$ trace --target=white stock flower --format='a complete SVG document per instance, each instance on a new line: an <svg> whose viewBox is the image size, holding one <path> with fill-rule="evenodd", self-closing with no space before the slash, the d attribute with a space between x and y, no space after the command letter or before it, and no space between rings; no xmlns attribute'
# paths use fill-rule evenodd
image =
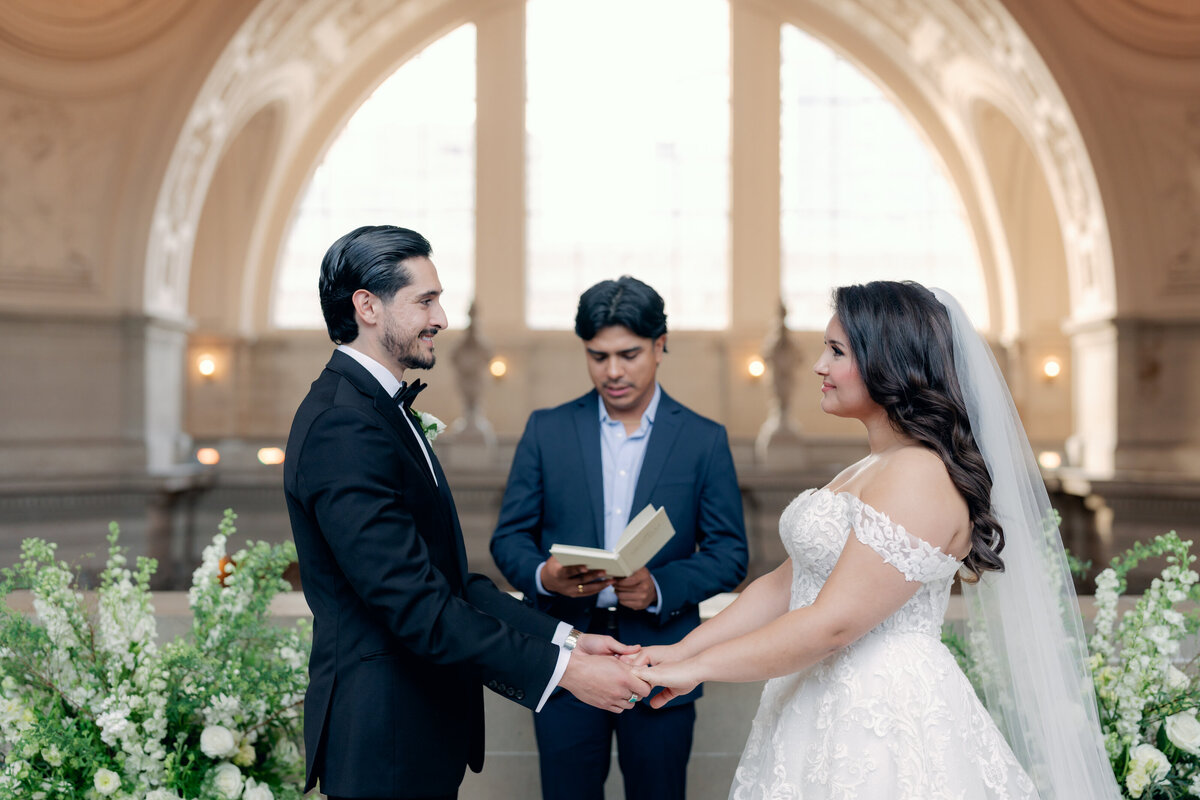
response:
<svg viewBox="0 0 1200 800"><path fill-rule="evenodd" d="M120 788L121 782L120 777L114 772L105 768L101 768L95 773L93 781L94 786L97 793L103 796L108 796L113 794Z"/></svg>
<svg viewBox="0 0 1200 800"><path fill-rule="evenodd" d="M246 782L245 790L242 796L244 800L274 800L274 794L266 783L259 783L253 778L249 778Z"/></svg>
<svg viewBox="0 0 1200 800"><path fill-rule="evenodd" d="M1165 722L1165 728L1166 734L1171 743L1181 750L1194 755L1200 755L1200 723L1194 711L1188 711L1169 716Z"/></svg>
<svg viewBox="0 0 1200 800"><path fill-rule="evenodd" d="M238 745L235 737L229 729L219 725L209 725L202 731L200 739L200 749L207 756L214 759L230 757L238 753Z"/></svg>
<svg viewBox="0 0 1200 800"><path fill-rule="evenodd" d="M182 800L179 795L167 789L160 789L151 790L147 795L145 800Z"/></svg>
<svg viewBox="0 0 1200 800"><path fill-rule="evenodd" d="M47 748L43 749L41 753L43 759L50 767L57 767L61 765L63 761L63 756L57 745L52 744Z"/></svg>
<svg viewBox="0 0 1200 800"><path fill-rule="evenodd" d="M236 765L226 762L217 766L214 771L213 784L220 795L228 800L235 800L241 796L243 787L243 778L240 770Z"/></svg>

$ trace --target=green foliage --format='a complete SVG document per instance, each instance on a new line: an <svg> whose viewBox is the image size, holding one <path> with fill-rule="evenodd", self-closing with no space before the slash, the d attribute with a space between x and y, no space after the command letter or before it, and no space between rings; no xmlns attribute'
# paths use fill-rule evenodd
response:
<svg viewBox="0 0 1200 800"><path fill-rule="evenodd" d="M32 592L36 617L21 614L0 603L0 796L16 798L214 800L240 796L246 800L298 800L303 776L301 705L307 678L305 667L311 634L307 623L287 628L270 621L271 599L290 588L281 575L296 557L293 543L251 542L230 557L224 549L237 516L227 509L213 542L207 547L188 594L194 620L190 634L159 646L149 583L157 565L152 559L138 558L131 570L115 523L110 526L108 558L92 602L79 589L79 575L56 557L56 545L36 538L24 541L19 562L0 571L0 596L23 589Z"/></svg>

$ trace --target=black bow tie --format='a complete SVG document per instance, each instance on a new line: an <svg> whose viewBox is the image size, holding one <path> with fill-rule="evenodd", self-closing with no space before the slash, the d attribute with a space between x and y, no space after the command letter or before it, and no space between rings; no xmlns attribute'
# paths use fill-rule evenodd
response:
<svg viewBox="0 0 1200 800"><path fill-rule="evenodd" d="M418 379L409 384L402 381L400 387L392 397L395 402L406 410L410 409L415 397L427 386Z"/></svg>

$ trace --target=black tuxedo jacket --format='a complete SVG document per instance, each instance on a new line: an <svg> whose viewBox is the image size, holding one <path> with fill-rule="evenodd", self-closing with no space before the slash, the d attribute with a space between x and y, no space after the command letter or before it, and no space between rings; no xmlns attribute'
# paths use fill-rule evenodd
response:
<svg viewBox="0 0 1200 800"><path fill-rule="evenodd" d="M285 491L305 597L314 617L309 686L305 700L306 791L320 778L322 792L339 796L397 797L448 794L457 790L467 765L478 772L483 760L482 685L533 709L552 675L560 649L550 642L558 622L517 602L482 576L468 573L460 526L446 479L432 453L436 485L418 441L402 413L374 377L351 357L336 351L296 412L287 444L285 463Z"/></svg>
<svg viewBox="0 0 1200 800"><path fill-rule="evenodd" d="M676 533L647 565L662 591L657 614L622 610L620 636L625 643L649 645L676 643L699 624L698 603L714 594L734 589L747 574L748 555L741 497L725 428L678 403L663 391L629 510L631 518L649 503L665 508ZM499 519L489 547L502 573L535 607L586 631L597 599L537 594L535 568L548 558L550 545L558 543L604 548L604 507L598 393L594 391L555 408L533 412L515 452Z"/></svg>

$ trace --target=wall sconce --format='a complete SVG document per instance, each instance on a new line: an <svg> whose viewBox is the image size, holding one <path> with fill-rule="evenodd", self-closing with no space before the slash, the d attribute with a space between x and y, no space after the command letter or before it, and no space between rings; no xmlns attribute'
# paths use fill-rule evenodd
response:
<svg viewBox="0 0 1200 800"><path fill-rule="evenodd" d="M277 465L283 463L285 456L284 450L278 447L264 447L257 450L257 457L260 463L267 465Z"/></svg>
<svg viewBox="0 0 1200 800"><path fill-rule="evenodd" d="M1054 356L1048 356L1042 363L1042 373L1045 379L1052 381L1060 375L1062 370L1062 364L1058 357Z"/></svg>
<svg viewBox="0 0 1200 800"><path fill-rule="evenodd" d="M210 378L216 373L216 360L212 355L205 353L198 357L196 363L196 368L200 375L206 378Z"/></svg>
<svg viewBox="0 0 1200 800"><path fill-rule="evenodd" d="M197 450L195 456L199 463L208 466L216 465L220 460L220 453L216 448L208 447L204 447Z"/></svg>
<svg viewBox="0 0 1200 800"><path fill-rule="evenodd" d="M507 374L508 368L507 362L503 358L497 357L491 360L489 364L489 371L492 376L496 378L502 378Z"/></svg>
<svg viewBox="0 0 1200 800"><path fill-rule="evenodd" d="M1058 452L1052 451L1044 451L1038 454L1037 459L1040 466L1046 469L1056 469L1060 467L1062 463L1062 457Z"/></svg>
<svg viewBox="0 0 1200 800"><path fill-rule="evenodd" d="M753 357L747 364L747 372L751 378L757 379L763 376L766 370L766 366L760 357Z"/></svg>

